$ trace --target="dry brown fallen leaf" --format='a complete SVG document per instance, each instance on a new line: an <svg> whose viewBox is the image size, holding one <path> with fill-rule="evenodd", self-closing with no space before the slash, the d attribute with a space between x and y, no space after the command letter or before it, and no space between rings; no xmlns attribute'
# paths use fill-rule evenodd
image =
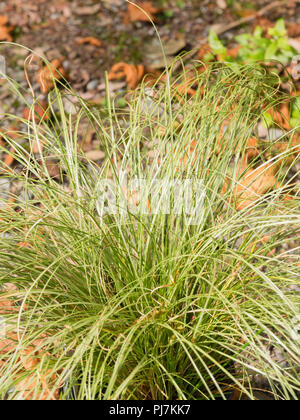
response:
<svg viewBox="0 0 300 420"><path fill-rule="evenodd" d="M9 167L12 166L12 165L14 161L14 157L13 155L15 151L13 147L10 148L10 153L7 154L4 160L4 165Z"/></svg>
<svg viewBox="0 0 300 420"><path fill-rule="evenodd" d="M273 121L279 126L287 130L290 130L291 128L289 121L290 121L290 117L289 104L286 102L281 104L279 108L272 108L268 110L268 112L272 117Z"/></svg>
<svg viewBox="0 0 300 420"><path fill-rule="evenodd" d="M17 338L16 335L7 334L7 332L5 337L4 339L1 335L0 338L1 338L0 343L0 356L4 356L9 352L13 351L16 345ZM3 360L0 360L0 369L5 363L5 359L1 359ZM0 312L1 314L1 310Z"/></svg>
<svg viewBox="0 0 300 420"><path fill-rule="evenodd" d="M212 54L212 51L210 45L207 43L202 46L197 54L198 59L200 60L204 60L204 57L208 54Z"/></svg>
<svg viewBox="0 0 300 420"><path fill-rule="evenodd" d="M122 188L124 196L125 197L127 201L129 206L132 208L134 208L140 205L142 197L141 192L136 190L128 190L124 185ZM150 215L151 213L151 207L149 198L147 198L147 205L149 213Z"/></svg>
<svg viewBox="0 0 300 420"><path fill-rule="evenodd" d="M179 161L181 169L186 169L187 165L190 164L193 166L194 166L198 158L198 156L195 152L195 151L197 144L196 140L193 140L190 144L186 144L184 148L185 153L184 154L183 158L180 158ZM192 158L192 162L191 160Z"/></svg>
<svg viewBox="0 0 300 420"><path fill-rule="evenodd" d="M38 372L38 371L34 374L29 375L28 377L20 382L16 385L16 389L21 393L22 399L27 400L42 400L40 401L49 400L59 400L59 395L60 391L56 387L55 392L51 390L57 380L57 376L50 371L52 370L48 370L42 377ZM38 387L38 392L35 391Z"/></svg>
<svg viewBox="0 0 300 420"><path fill-rule="evenodd" d="M237 210L242 210L249 206L253 205L260 197L266 193L271 189L277 184L276 173L277 166L273 164L268 162L255 169L249 168L245 162L240 164L239 172L242 176L237 183L234 189L234 193L236 205Z"/></svg>
<svg viewBox="0 0 300 420"><path fill-rule="evenodd" d="M256 137L252 137L248 139L246 146L246 153L248 160L249 160L259 155L259 148L258 140Z"/></svg>
<svg viewBox="0 0 300 420"><path fill-rule="evenodd" d="M193 96L196 94L196 90L191 87L196 83L192 80L187 80L175 85L176 92L176 96L179 102L183 104L185 103L185 98L182 98L182 96L187 96L187 95L192 97Z"/></svg>
<svg viewBox="0 0 300 420"><path fill-rule="evenodd" d="M272 153L285 153L279 161L285 164L289 164L293 163L294 160L300 156L300 134L296 133L295 133L291 141L289 142L278 142L273 144L271 150Z"/></svg>
<svg viewBox="0 0 300 420"><path fill-rule="evenodd" d="M9 167L13 164L14 160L14 158L12 155L15 151L13 147L10 148L10 153L6 154L6 155L3 162L5 163L3 164ZM8 130L8 131L5 132L5 135L12 139L16 140L19 136L19 133L15 127L11 126L10 126ZM5 144L5 140L0 134L0 142L3 146Z"/></svg>
<svg viewBox="0 0 300 420"><path fill-rule="evenodd" d="M81 152L87 152L94 149L95 148L93 145L93 138L95 133L96 135L96 132L94 128L90 126L89 128L82 133L82 138L79 142L78 140L78 151Z"/></svg>
<svg viewBox="0 0 300 420"><path fill-rule="evenodd" d="M34 116L34 118L35 122L46 121L49 119L50 114L46 103L42 101L39 101L41 102L35 104L33 109L28 107L24 109L23 114L23 118L27 120L32 120Z"/></svg>
<svg viewBox="0 0 300 420"><path fill-rule="evenodd" d="M8 18L5 16L0 16L0 41L5 41L12 42L13 40L11 33L15 27L8 25Z"/></svg>
<svg viewBox="0 0 300 420"><path fill-rule="evenodd" d="M215 153L218 154L224 153L227 147L227 142L225 134L228 126L230 122L230 119L227 119L222 122L216 142L216 146Z"/></svg>
<svg viewBox="0 0 300 420"><path fill-rule="evenodd" d="M249 17L251 16L255 16L257 14L256 10L252 9L243 8L237 12L238 16L242 17L243 18Z"/></svg>
<svg viewBox="0 0 300 420"><path fill-rule="evenodd" d="M41 87L41 91L45 94L49 92L54 86L54 79L59 80L66 77L66 73L60 59L55 59L50 63L49 67L47 66L43 66L39 71L37 76L37 80L39 83Z"/></svg>
<svg viewBox="0 0 300 420"><path fill-rule="evenodd" d="M11 299L11 295L10 290L6 290L5 292L0 294L0 316L3 315L11 314L12 312L16 312L16 309L12 300ZM5 337L2 336L4 335L0 335L0 356L5 354L9 351L13 350L13 349L15 345L14 340L16 340L16 337L14 335L12 336L5 332ZM1 361L0 360L0 368L4 363L5 362Z"/></svg>
<svg viewBox="0 0 300 420"><path fill-rule="evenodd" d="M10 300L9 295L5 296L5 295L0 296L0 315L3 315L9 313L14 310L14 308L13 301Z"/></svg>
<svg viewBox="0 0 300 420"><path fill-rule="evenodd" d="M298 37L300 34L300 27L299 23L289 23L287 27L288 36L292 38Z"/></svg>
<svg viewBox="0 0 300 420"><path fill-rule="evenodd" d="M94 37L90 36L91 37L78 38L76 41L78 45L82 45L87 44L92 45L97 47L101 47L102 46L102 42L98 39Z"/></svg>
<svg viewBox="0 0 300 420"><path fill-rule="evenodd" d="M12 139L16 140L20 135L16 127L12 125L11 125L8 130L8 131L5 132L6 136L7 136Z"/></svg>
<svg viewBox="0 0 300 420"><path fill-rule="evenodd" d="M253 252L252 249L254 245L254 250L256 251L262 247L264 247L264 245L270 243L272 240L273 236L271 233L270 235L266 235L258 239L256 239L252 245L253 246L249 246L248 253ZM275 248L273 247L267 254L268 257L271 257L275 255L276 253L276 246Z"/></svg>
<svg viewBox="0 0 300 420"><path fill-rule="evenodd" d="M31 400L34 398L38 400L59 400L59 391L58 387L54 392L51 388L53 388L57 379L57 374L53 373L51 369L48 370L42 375L35 369L39 363L40 359L43 357L50 357L50 353L42 349L43 342L46 337L43 337L34 341L32 346L28 347L20 352L20 358L26 372L27 371L35 370L35 373L30 374L27 378L23 380L16 385L16 389L21 392L23 399L27 400ZM40 390L36 393L37 388Z"/></svg>
<svg viewBox="0 0 300 420"><path fill-rule="evenodd" d="M51 389L57 380L57 375L52 373L51 370L47 370L42 376L36 368L36 373L29 374L27 378L17 383L16 388L21 394L22 398L25 400L37 399L42 400L55 400L59 399L59 389L55 389L54 393ZM43 341L46 337L46 336L32 342L34 344L19 352L19 359L22 364L22 371L17 374L23 374L32 370L38 365L41 358L50 356L50 354L42 349ZM0 367L5 364L5 355L9 352L14 352L18 342L18 335L14 332L6 332L5 338L1 337L0 344L0 356L4 356L0 362ZM17 289L13 284L7 288L4 294L0 294L0 315L10 314L19 310L14 304L10 297ZM38 388L39 388L38 392L33 392Z"/></svg>
<svg viewBox="0 0 300 420"><path fill-rule="evenodd" d="M132 64L129 64L122 62L115 64L111 69L108 75L108 79L111 80L115 80L123 78L126 78L126 81L128 85L129 89L135 89L143 78L145 71L145 69L143 65L138 65L136 66Z"/></svg>
<svg viewBox="0 0 300 420"><path fill-rule="evenodd" d="M230 116L228 119L224 120L221 126L218 138L217 137L216 148L215 154L219 154L224 152L228 146L225 134L228 126L230 122ZM259 142L257 138L255 137L251 137L247 140L246 145L246 150L245 148L247 160L249 161L260 154L259 147ZM237 153L239 144L238 146L237 144L235 151L234 149L234 153Z"/></svg>
<svg viewBox="0 0 300 420"><path fill-rule="evenodd" d="M32 121L33 117L34 117L35 122L38 123L42 121L47 121L50 117L50 111L48 108L46 103L42 101L39 102L34 105L34 109L27 107L23 112L23 118L29 121ZM32 142L32 152L35 154L42 153L42 152L44 148L44 142L42 136L41 138L36 134ZM38 131L42 129L40 126L36 128Z"/></svg>
<svg viewBox="0 0 300 420"><path fill-rule="evenodd" d="M52 389L57 379L57 374L53 374L50 369L42 374L36 368L41 358L50 356L50 354L40 349L35 351L35 347L40 347L42 344L42 340L36 340L32 343L34 347L28 347L20 352L18 361L22 363L22 368L15 373L15 381L19 375L29 374L27 377L16 384L16 390L19 391L21 398L25 400L32 400L33 398L36 400L59 400L59 389L57 388L53 392ZM18 338L16 333L8 333L6 339L1 341L0 346L0 354L4 355L15 350L16 346L18 343ZM0 364L1 367L5 362L5 358ZM29 373L32 370L36 373Z"/></svg>
<svg viewBox="0 0 300 420"><path fill-rule="evenodd" d="M274 23L267 18L263 16L258 15L254 21L253 22L254 29L257 26L261 26L264 30L266 32L269 30L267 29L274 27Z"/></svg>
<svg viewBox="0 0 300 420"><path fill-rule="evenodd" d="M227 55L230 55L228 56L235 58L233 59L237 58L237 56L241 48L241 47L239 44L238 46L228 49L227 50Z"/></svg>
<svg viewBox="0 0 300 420"><path fill-rule="evenodd" d="M157 9L159 8L153 6L153 4L149 1L144 1L140 2L136 2L136 3L139 7L139 8L135 6L132 4L128 4L128 10L127 14L129 22L144 21L148 22L151 21L156 21L156 19L155 14L159 13L161 9ZM143 9L143 11L141 10L139 9Z"/></svg>
<svg viewBox="0 0 300 420"><path fill-rule="evenodd" d="M174 148L174 150L170 149L172 153L173 158L176 165L174 169L177 171L181 170L182 171L186 170L188 165L194 166L199 159L201 165L203 161L203 157L199 156L196 152L197 142L196 140L192 140L191 142L184 145L184 150L178 148ZM157 164L159 165L164 164L160 156L157 157ZM167 130L164 128L160 129L161 134L164 134ZM174 125L174 129L180 129L180 125L181 124L177 123L176 128Z"/></svg>

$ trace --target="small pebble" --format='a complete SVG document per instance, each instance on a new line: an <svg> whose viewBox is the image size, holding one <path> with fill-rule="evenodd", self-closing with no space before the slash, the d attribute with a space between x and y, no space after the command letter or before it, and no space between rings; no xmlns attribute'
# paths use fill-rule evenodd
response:
<svg viewBox="0 0 300 420"><path fill-rule="evenodd" d="M99 84L99 81L97 80L91 80L87 85L87 90L92 91L90 90L95 90Z"/></svg>

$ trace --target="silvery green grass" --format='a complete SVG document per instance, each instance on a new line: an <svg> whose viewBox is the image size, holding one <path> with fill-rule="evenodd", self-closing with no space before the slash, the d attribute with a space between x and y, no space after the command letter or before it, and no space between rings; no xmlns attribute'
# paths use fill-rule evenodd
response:
<svg viewBox="0 0 300 420"><path fill-rule="evenodd" d="M234 188L239 179L238 164L245 155L246 143L262 116L262 106L276 104L277 84L258 66L228 68L223 65L209 65L203 73L194 72L197 93L191 98L182 94L179 102L172 70L153 86L142 85L127 97L129 107L117 110L117 103L107 95L105 106L92 106L79 97L68 87L56 86L49 96L50 121L22 120L18 141L3 133L7 152L14 148L15 167L3 169L3 174L23 192L14 196L14 202L1 207L0 272L1 295L15 303L15 309L2 316L5 322L5 337L13 337L13 344L0 354L0 398L24 399L28 388L32 399L41 399L47 385L47 398L74 399L118 399L205 400L228 399L234 390L251 399L255 399L255 392L262 387L275 399L298 399L300 392L299 295L291 286L299 282L299 199L295 196L289 201L282 201L283 188L276 186L268 195L258 196L254 204L240 211L236 210ZM201 180L206 195L196 212L201 216L196 224L188 224L186 215L175 210L175 197L171 197L169 215L162 212L143 214L134 211L134 206L104 214L101 210L101 180L109 179L119 186L121 171L129 176L145 180L138 199L144 204L156 178L171 181L187 179ZM90 163L78 149L78 129L82 121L89 121L106 156L102 164ZM289 171L295 161L288 168L281 163L277 175L281 184L295 181L297 173ZM76 99L77 115L67 115L64 109L63 97L66 92ZM48 158L55 159L60 169L59 179L52 179L46 166ZM224 135L222 152L217 153L217 143L223 122L230 117L230 123ZM15 95L25 101L25 92L12 80L6 79ZM33 142L41 145L41 154L32 154ZM195 139L197 144L186 160L187 148ZM121 188L122 202L129 202L128 192ZM14 284L18 290L3 291L6 283ZM226 176L230 177L232 184L224 194ZM4 119L21 122L15 115L6 115ZM262 156L254 162L257 167L264 162ZM274 359L273 352L282 354L281 360ZM281 154L273 157L274 164L282 158ZM181 82L187 77L182 66ZM260 240L270 234L268 242Z"/></svg>

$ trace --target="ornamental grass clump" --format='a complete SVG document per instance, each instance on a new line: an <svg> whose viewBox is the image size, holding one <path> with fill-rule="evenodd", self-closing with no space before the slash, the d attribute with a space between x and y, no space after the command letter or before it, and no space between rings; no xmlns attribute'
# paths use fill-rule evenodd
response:
<svg viewBox="0 0 300 420"><path fill-rule="evenodd" d="M255 134L267 107L276 104L277 88L274 81L256 66L233 68L211 65L204 70L184 69L179 80L167 74L155 83L141 87L128 95L128 107L118 110L113 100L108 96L104 107L89 104L69 89L68 96L73 95L77 113L69 116L64 109L63 93L56 86L49 94L48 120L31 118L20 121L15 116L5 115L7 120L20 123L17 140L3 130L3 152L13 155L14 164L2 168L2 176L11 183L10 195L1 206L0 239L0 313L2 324L0 350L0 399L183 399L217 400L233 397L255 399L261 389L274 399L297 399L300 391L299 293L294 286L299 280L299 187L296 183L299 157L292 144L297 132L288 132L284 139L287 147L278 154L269 155L270 145L257 145L257 153L249 155L249 141ZM101 161L89 161L79 143L79 127L84 123L94 130L97 143L107 156ZM24 94L13 81L8 81L19 98ZM49 170L49 161L58 168L55 177ZM40 147L40 153L33 153L32 146ZM187 190L191 194L186 208Z"/></svg>

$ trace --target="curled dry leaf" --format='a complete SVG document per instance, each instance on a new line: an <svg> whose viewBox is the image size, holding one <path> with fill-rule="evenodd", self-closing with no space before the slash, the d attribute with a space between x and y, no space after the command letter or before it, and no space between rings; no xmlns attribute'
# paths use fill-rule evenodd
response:
<svg viewBox="0 0 300 420"><path fill-rule="evenodd" d="M12 166L13 163L15 159L13 155L15 151L13 147L12 148L11 146L10 151L6 156L4 160L4 165L9 167Z"/></svg>
<svg viewBox="0 0 300 420"><path fill-rule="evenodd" d="M13 26L8 25L8 18L5 16L0 16L0 41L5 41L12 42L13 40L11 34L14 28Z"/></svg>
<svg viewBox="0 0 300 420"><path fill-rule="evenodd" d="M82 136L82 141L81 139L78 143L78 149L79 153L80 151L87 152L93 149L93 137L96 132L95 131L93 127L89 127Z"/></svg>
<svg viewBox="0 0 300 420"><path fill-rule="evenodd" d="M142 2L136 2L136 3L138 7L132 4L128 4L128 10L127 14L129 22L144 21L148 22L151 21L156 21L156 19L155 14L159 13L160 11L161 10L153 6L153 4L149 1L144 1Z"/></svg>
<svg viewBox="0 0 300 420"><path fill-rule="evenodd" d="M158 131L159 135L164 136L162 135L166 135L165 134L170 132L170 127L169 125L167 129L165 126L158 126ZM173 124L173 128L174 132L179 133L181 130L183 126L182 123L179 122L175 120Z"/></svg>
<svg viewBox="0 0 300 420"><path fill-rule="evenodd" d="M128 85L129 89L135 89L143 78L145 71L145 69L143 65L139 65L135 66L136 65L129 64L122 62L115 64L111 69L109 73L108 78L110 80L115 80L123 78L126 78L126 81Z"/></svg>
<svg viewBox="0 0 300 420"><path fill-rule="evenodd" d="M259 147L258 140L256 137L252 137L248 139L246 146L246 150L247 158L250 159L251 159L259 155Z"/></svg>
<svg viewBox="0 0 300 420"><path fill-rule="evenodd" d="M32 346L29 346L19 352L19 360L22 365L22 369L18 371L18 375L35 370L35 373L31 373L24 379L16 384L16 390L20 392L22 399L27 400L37 399L42 400L55 400L59 399L59 390L56 386L54 393L52 389L57 380L57 374L48 369L43 375L36 368L42 358L48 357L51 355L43 349L43 340L45 340L46 336L44 336L39 339L34 341ZM0 335L0 356L2 356L0 362L0 368L5 362L5 355L9 352L14 352L19 343L17 333L7 331L4 338ZM10 314L13 312L18 312L19 308L14 305L14 303L10 298L17 289L14 285L8 286L4 294L0 294L0 315L5 315ZM39 392L35 393L38 387Z"/></svg>
<svg viewBox="0 0 300 420"><path fill-rule="evenodd" d="M28 400L36 399L39 400L59 400L59 390L56 386L55 392L53 389L57 380L57 374L53 373L51 369L49 369L41 374L36 369L42 358L50 357L50 353L43 349L43 344L46 336L34 341L32 346L30 346L20 351L20 359L25 371L35 371L32 373L16 385L16 389L20 392L23 399ZM36 396L36 389L39 390Z"/></svg>
<svg viewBox="0 0 300 420"><path fill-rule="evenodd" d="M257 12L256 11L255 9L242 8L242 9L237 12L237 13L241 18L245 18L253 16L255 16Z"/></svg>
<svg viewBox="0 0 300 420"><path fill-rule="evenodd" d="M66 77L66 73L60 59L54 59L50 64L49 66L43 66L39 71L37 76L37 80L39 83L41 87L41 91L45 94L49 92L54 86L54 80L61 80L61 79Z"/></svg>
<svg viewBox="0 0 300 420"><path fill-rule="evenodd" d="M5 294L1 295L0 296L0 315L4 315L5 314L10 313L15 310L13 302L9 297L9 294L5 295ZM1 346L0 349L1 351Z"/></svg>
<svg viewBox="0 0 300 420"><path fill-rule="evenodd" d="M239 52L241 48L241 47L239 44L238 46L228 49L227 50L227 55L234 58L235 59L236 59Z"/></svg>
<svg viewBox="0 0 300 420"><path fill-rule="evenodd" d="M54 374L53 375L51 370L47 370L42 376L37 372L28 376L28 377L20 382L16 385L16 389L20 392L22 399L27 400L59 400L59 389L56 388L54 392L50 389L54 387L58 375ZM39 389L38 393L35 389Z"/></svg>
<svg viewBox="0 0 300 420"><path fill-rule="evenodd" d="M291 130L290 122L290 118L289 103L285 102L281 104L279 108L271 108L268 112L271 116L274 122L279 126L287 130Z"/></svg>
<svg viewBox="0 0 300 420"><path fill-rule="evenodd" d="M266 244L268 244L272 242L273 236L271 233L270 235L266 235L261 238L255 242L255 251L256 251L261 247L266 247ZM267 254L268 257L272 257L273 256L276 254L276 247L270 247L270 249Z"/></svg>
<svg viewBox="0 0 300 420"><path fill-rule="evenodd" d="M263 16L257 15L256 19L253 22L254 29L256 26L260 26L265 30L263 31L267 32L269 28L273 28L274 27L274 23L267 18Z"/></svg>
<svg viewBox="0 0 300 420"><path fill-rule="evenodd" d="M77 42L78 45L82 45L87 44L92 45L97 47L101 47L102 46L102 42L98 39L90 36L91 37L78 38L76 42Z"/></svg>
<svg viewBox="0 0 300 420"><path fill-rule="evenodd" d="M9 151L6 155L3 162L4 162L4 165L9 167L12 166L12 165L14 161L15 160L13 155L15 151L15 150L12 146ZM18 139L19 135L19 134L15 127L11 126L10 126L9 130L5 132L5 135L14 140ZM4 142L4 139L1 135L0 137L0 142L3 146Z"/></svg>
<svg viewBox="0 0 300 420"><path fill-rule="evenodd" d="M202 46L197 54L197 56L200 60L204 60L205 56L209 54L212 54L212 50L209 44L207 43Z"/></svg>
<svg viewBox="0 0 300 420"><path fill-rule="evenodd" d="M0 357L3 356L4 356L9 352L14 351L14 350L16 346L17 338L15 334L10 334L6 333L4 338L0 334ZM5 359L1 359L3 360L0 360L0 369L5 363ZM1 315L1 310L0 313Z"/></svg>
<svg viewBox="0 0 300 420"><path fill-rule="evenodd" d="M140 205L141 205L142 201L141 201L143 197L141 191L134 190L130 190L125 187L122 187L123 193L129 207L130 208L134 210L134 209ZM149 198L147 198L147 206L149 213L150 215L151 213L151 207Z"/></svg>
<svg viewBox="0 0 300 420"><path fill-rule="evenodd" d="M46 121L49 119L50 114L46 103L41 101L41 102L35 104L33 109L28 107L24 109L23 114L23 118L27 120L32 120L34 116L34 118L35 122Z"/></svg>
<svg viewBox="0 0 300 420"><path fill-rule="evenodd" d="M174 148L175 149L170 149L170 153L172 153L173 159L176 164L174 168L177 171L185 171L189 165L194 166L198 160L202 165L203 161L203 157L198 155L196 152L197 144L197 140L192 140L191 142L184 145L184 150L180 147ZM155 155L157 159L157 165L164 165L164 159L161 159L161 157ZM179 124L173 127L176 131L176 128L180 130L181 128ZM165 129L160 130L162 135L163 133L164 135Z"/></svg>
<svg viewBox="0 0 300 420"><path fill-rule="evenodd" d="M184 103L184 101L182 101L181 95L183 96L190 95L188 96L193 96L196 94L196 90L193 87L195 83L194 80L186 80L180 83L175 86L176 90L179 94L180 95L176 95L180 102Z"/></svg>
<svg viewBox="0 0 300 420"><path fill-rule="evenodd" d="M4 291L6 292L0 294L0 316L11 314L12 312L16 312L16 309L12 300L11 299L11 295L8 291ZM5 337L2 337L4 336L0 334L0 356L5 354L10 351L14 349L16 337L14 335L10 336L5 330ZM0 369L4 362L0 361Z"/></svg>
<svg viewBox="0 0 300 420"><path fill-rule="evenodd" d="M17 243L17 246L20 248L25 248L29 247L29 243L25 241Z"/></svg>
<svg viewBox="0 0 300 420"><path fill-rule="evenodd" d="M179 161L181 169L186 169L188 164L190 164L193 166L194 166L198 158L198 156L195 150L197 146L197 144L196 140L194 140L189 144L185 144L184 150L184 154L182 158L179 158Z"/></svg>
<svg viewBox="0 0 300 420"><path fill-rule="evenodd" d="M228 131L226 130L230 130L230 121L233 116L229 115L228 118L223 121L220 127L219 133L216 140L216 144L215 153L217 154L224 153L228 147L228 139L226 135ZM246 142L245 150L247 159L250 160L259 155L260 151L259 150L259 140L255 137L250 137ZM234 153L237 153L239 148L244 146L244 141L242 138L233 150Z"/></svg>
<svg viewBox="0 0 300 420"><path fill-rule="evenodd" d="M300 36L300 27L299 23L289 23L287 27L288 36L292 38L294 38Z"/></svg>
<svg viewBox="0 0 300 420"><path fill-rule="evenodd" d="M216 144L215 153L217 154L224 153L227 147L227 142L225 134L228 128L230 121L231 120L227 119L222 122L217 139L216 140Z"/></svg>
<svg viewBox="0 0 300 420"><path fill-rule="evenodd" d="M239 173L242 175L234 189L234 193L236 204L236 208L239 210L245 209L247 207L252 205L263 195L273 188L277 184L277 180L275 175L277 166L268 162L255 169L247 168L247 165L245 163L241 163Z"/></svg>
<svg viewBox="0 0 300 420"><path fill-rule="evenodd" d="M12 124L9 128L9 130L5 132L6 136L7 136L12 139L16 140L20 135L17 129Z"/></svg>
<svg viewBox="0 0 300 420"><path fill-rule="evenodd" d="M272 153L284 153L284 154L281 159L280 157L280 162L282 162L285 164L291 164L296 158L300 157L300 135L296 132L290 142L278 142L273 144L272 149L271 148Z"/></svg>

